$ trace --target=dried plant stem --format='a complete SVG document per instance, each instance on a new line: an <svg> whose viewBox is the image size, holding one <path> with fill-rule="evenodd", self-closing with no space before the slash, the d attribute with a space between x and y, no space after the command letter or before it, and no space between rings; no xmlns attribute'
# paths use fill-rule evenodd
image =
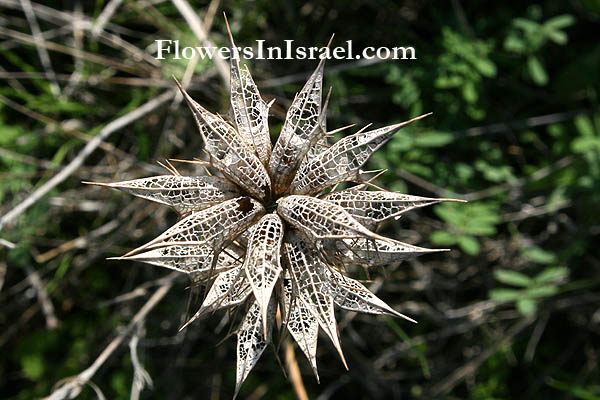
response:
<svg viewBox="0 0 600 400"><path fill-rule="evenodd" d="M501 339L496 342L471 361L456 370L432 388L431 394L436 397L441 394L447 394L457 385L470 375L474 373L479 367L483 363L491 356L497 352L500 347L510 344L515 336L529 326L530 326L533 321L532 319L522 319L507 330Z"/></svg>
<svg viewBox="0 0 600 400"><path fill-rule="evenodd" d="M288 376L292 384L294 390L299 400L309 400L302 378L300 370L296 359L292 342L288 339L286 339L285 347L286 363L286 367L288 371Z"/></svg>
<svg viewBox="0 0 600 400"><path fill-rule="evenodd" d="M73 56L73 57L84 58L88 61L104 65L129 73L136 75L139 75L144 64L139 63L134 66L125 64L109 58L92 53L73 48L45 40L40 43L45 47L45 48ZM26 43L35 44L36 42L33 36L2 27L0 27L0 35L6 37L13 39L22 43Z"/></svg>
<svg viewBox="0 0 600 400"><path fill-rule="evenodd" d="M0 292L2 289L4 284L4 280L6 275L7 268L7 264L5 262L1 262L0 265ZM1 239L0 239L1 242L3 240Z"/></svg>
<svg viewBox="0 0 600 400"><path fill-rule="evenodd" d="M25 265L25 270L28 276L29 280L31 284L37 292L37 297L40 303L42 311L46 319L46 327L51 330L59 326L59 321L55 314L54 307L49 297L45 287L37 271L30 267L31 266Z"/></svg>
<svg viewBox="0 0 600 400"><path fill-rule="evenodd" d="M88 85L111 84L142 87L153 87L160 88L171 87L172 82L164 79L154 78L123 77L119 76L106 77L99 74L93 74L85 77L83 82ZM21 80L48 79L49 75L45 72L36 72L10 71L12 72L3 71L0 66L0 79L7 80L13 85ZM197 89L199 81L204 81L215 74L208 71L201 77L196 77L194 81ZM56 74L57 81L69 81L71 78L71 74Z"/></svg>
<svg viewBox="0 0 600 400"><path fill-rule="evenodd" d="M95 38L101 34L106 24L114 14L115 12L122 2L122 0L111 0L104 8L94 24L92 28L92 36Z"/></svg>
<svg viewBox="0 0 600 400"><path fill-rule="evenodd" d="M18 91L26 91L25 87L19 82L16 78L12 77L13 72L10 72L6 71L0 64L0 79L4 79L3 76L6 76L8 80L9 85L14 89ZM43 73L45 77L47 74Z"/></svg>
<svg viewBox="0 0 600 400"><path fill-rule="evenodd" d="M130 354L132 362L134 374L130 395L130 400L138 400L141 392L146 386L151 388L153 384L152 380L148 372L144 368L139 359L138 352L137 350L139 342L143 329L143 320L137 326L129 342Z"/></svg>
<svg viewBox="0 0 600 400"><path fill-rule="evenodd" d="M57 82L55 73L51 63L49 54L46 47L44 45L44 40L41 34L41 31L30 0L21 0L21 4L32 33L37 51L42 65L46 71L51 82L50 86L52 93L57 97L60 93L60 88Z"/></svg>
<svg viewBox="0 0 600 400"><path fill-rule="evenodd" d="M85 248L91 241L109 233L119 227L120 220L114 219L109 222L92 231L87 234L66 242L35 257L36 261L41 264L46 262L61 254L62 254L75 248Z"/></svg>
<svg viewBox="0 0 600 400"><path fill-rule="evenodd" d="M18 247L13 243L7 240L3 239L0 238L0 246L9 248L10 249ZM0 287L1 289L1 284Z"/></svg>
<svg viewBox="0 0 600 400"><path fill-rule="evenodd" d="M79 394L83 385L87 384L97 371L119 346L134 328L144 320L148 314L163 298L172 286L172 283L166 283L158 288L132 319L125 329L116 337L110 343L92 364L86 369L74 377L65 379L63 384L49 396L44 400L52 400L69 399L73 398Z"/></svg>
<svg viewBox="0 0 600 400"><path fill-rule="evenodd" d="M215 45L209 40L207 31L201 19L186 0L172 0L173 3L184 18L195 35L202 43L206 47L211 47ZM226 88L229 89L230 83L229 67L226 61L216 56L213 61L214 61L218 71Z"/></svg>
<svg viewBox="0 0 600 400"><path fill-rule="evenodd" d="M68 98L73 96L73 95L80 86L82 82L83 77L84 63L82 59L77 57L73 57L73 70L66 86L63 91L63 95ZM83 52L84 44L84 33L81 26L78 22L82 17L82 4L78 2L74 6L74 21L72 25L72 42L73 46Z"/></svg>
<svg viewBox="0 0 600 400"><path fill-rule="evenodd" d="M546 327L550 316L550 312L546 312L541 315L536 324L533 331L525 351L524 359L529 363L533 361L535 353L537 346Z"/></svg>
<svg viewBox="0 0 600 400"><path fill-rule="evenodd" d="M65 180L78 169L92 152L98 147L114 132L133 122L154 110L167 101L171 99L175 95L175 91L171 90L166 92L124 115L107 124L93 139L89 141L86 145L72 161L57 174L37 189L28 197L9 212L0 218L0 230L10 223L52 189Z"/></svg>
<svg viewBox="0 0 600 400"><path fill-rule="evenodd" d="M216 12L218 9L220 5L220 0L212 0L209 6L207 11L203 22L204 26L207 31L210 31Z"/></svg>

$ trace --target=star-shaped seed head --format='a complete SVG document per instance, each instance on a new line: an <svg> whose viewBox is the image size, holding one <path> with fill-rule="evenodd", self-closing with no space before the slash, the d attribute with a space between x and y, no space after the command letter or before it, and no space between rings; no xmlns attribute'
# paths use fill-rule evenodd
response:
<svg viewBox="0 0 600 400"><path fill-rule="evenodd" d="M371 130L363 129L332 144L325 125L327 102L322 101L324 58L289 107L279 138L272 149L268 125L269 104L263 100L246 66L241 67L238 51L230 34L231 49L231 122L209 111L192 99L183 87L179 87L192 113L202 138L207 159L192 161L204 165L211 175L183 176L169 164L171 174L115 183L100 184L173 207L181 216L180 221L153 240L119 258L139 261L187 273L193 282L207 285L207 290L202 305L184 327L207 313L226 308L240 307L245 311L237 329L237 378L236 393L267 346L279 311L282 328L289 332L307 358L317 378L316 353L318 331L322 330L333 343L346 366L334 313L335 306L346 310L374 314L386 314L414 321L385 304L362 284L345 273L348 265L359 265L364 267L383 266L428 253L440 251L418 247L379 235L374 231L381 222L417 208L453 199L426 198L385 191L370 183L361 169L373 153L382 146L401 128L428 115L424 115L402 123ZM341 182L350 182L350 188L339 191L334 190Z"/></svg>

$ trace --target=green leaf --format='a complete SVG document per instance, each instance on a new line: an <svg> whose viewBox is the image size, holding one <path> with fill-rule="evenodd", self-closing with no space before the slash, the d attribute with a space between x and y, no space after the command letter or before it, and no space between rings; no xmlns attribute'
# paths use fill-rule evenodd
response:
<svg viewBox="0 0 600 400"><path fill-rule="evenodd" d="M457 203L446 203L439 205L434 208L434 212L439 216L447 223L455 227L458 232L462 234L466 234L471 236L492 235L496 233L495 225L499 223L500 219L497 213L497 205L493 203L486 203L480 202L478 203L461 204Z"/></svg>
<svg viewBox="0 0 600 400"><path fill-rule="evenodd" d="M568 40L567 34L561 31L555 31L551 30L546 32L546 36L551 40L557 44L562 45L566 44Z"/></svg>
<svg viewBox="0 0 600 400"><path fill-rule="evenodd" d="M42 377L44 373L45 369L43 360L40 354L29 354L24 356L21 360L21 365L26 376L31 380L35 381Z"/></svg>
<svg viewBox="0 0 600 400"><path fill-rule="evenodd" d="M527 317L532 316L536 313L537 309L537 307L535 301L530 299L521 299L516 302L517 309L521 314Z"/></svg>
<svg viewBox="0 0 600 400"><path fill-rule="evenodd" d="M489 236L494 235L497 231L495 227L484 221L480 220L474 220L466 222L469 223L464 227L463 231L469 234L479 236Z"/></svg>
<svg viewBox="0 0 600 400"><path fill-rule="evenodd" d="M533 80L537 85L542 86L546 85L548 81L548 77L546 72L544 68L539 60L536 56L530 56L528 59L527 64L529 72Z"/></svg>
<svg viewBox="0 0 600 400"><path fill-rule="evenodd" d="M474 171L473 169L469 164L465 163L456 163L454 166L456 175L457 175L459 179L463 181L467 181L473 177L474 175Z"/></svg>
<svg viewBox="0 0 600 400"><path fill-rule="evenodd" d="M562 382L552 378L547 378L546 382L549 386L562 391L566 392L574 398L585 400L600 400L600 388L596 385L591 384L588 386L581 386L575 383L569 382Z"/></svg>
<svg viewBox="0 0 600 400"><path fill-rule="evenodd" d="M450 232L442 230L440 230L432 233L430 237L431 242L437 245L445 245L443 246L451 245L455 244L457 241L457 235L453 234Z"/></svg>
<svg viewBox="0 0 600 400"><path fill-rule="evenodd" d="M61 146L58 149L52 158L51 162L53 167L57 167L60 165L71 149L79 144L79 140L72 139L74 140L67 141Z"/></svg>
<svg viewBox="0 0 600 400"><path fill-rule="evenodd" d="M578 115L574 120L575 127L580 135L588 137L593 137L595 134L595 130L592 122L588 115Z"/></svg>
<svg viewBox="0 0 600 400"><path fill-rule="evenodd" d="M0 145L14 145L16 139L24 133L23 127L19 125L5 125L0 123Z"/></svg>
<svg viewBox="0 0 600 400"><path fill-rule="evenodd" d="M445 145L451 142L453 138L452 134L446 132L442 132L432 131L418 134L414 137L415 145L422 147L440 147Z"/></svg>
<svg viewBox="0 0 600 400"><path fill-rule="evenodd" d="M600 149L600 138L596 137L587 137L583 136L577 138L572 142L571 147L572 150L577 153L587 153L595 150Z"/></svg>
<svg viewBox="0 0 600 400"><path fill-rule="evenodd" d="M563 205L569 202L569 195L565 187L558 187L554 189L548 198L546 205L549 210L558 209Z"/></svg>
<svg viewBox="0 0 600 400"><path fill-rule="evenodd" d="M462 235L457 238L458 239L458 243L462 250L466 253L470 255L475 255L479 254L480 250L480 246L479 241L475 237L467 235Z"/></svg>
<svg viewBox="0 0 600 400"><path fill-rule="evenodd" d="M536 276L534 279L535 283L539 285L561 280L568 276L569 272L568 268L564 267L551 267L547 268Z"/></svg>
<svg viewBox="0 0 600 400"><path fill-rule="evenodd" d="M484 76L489 77L495 77L497 72L497 70L496 66L493 62L488 59L481 58L477 58L479 59L474 60L474 65L479 72Z"/></svg>
<svg viewBox="0 0 600 400"><path fill-rule="evenodd" d="M529 20L522 18L515 18L513 21L514 26L515 26L524 30L524 31L531 32L535 31L540 29L540 24L534 21Z"/></svg>
<svg viewBox="0 0 600 400"><path fill-rule="evenodd" d="M544 23L544 27L553 30L558 30L563 29L572 25L575 23L575 19L572 15L564 14L551 18Z"/></svg>
<svg viewBox="0 0 600 400"><path fill-rule="evenodd" d="M474 84L470 80L463 85L462 90L463 98L469 103L473 103L477 101L478 95Z"/></svg>
<svg viewBox="0 0 600 400"><path fill-rule="evenodd" d="M526 42L520 37L514 34L511 34L505 39L504 44L504 50L511 51L516 53L521 54L525 53L526 47Z"/></svg>
<svg viewBox="0 0 600 400"><path fill-rule="evenodd" d="M512 172L512 168L508 165L495 166L483 160L478 160L475 164L475 168L483 174L485 178L493 182L505 182L512 181L516 180L516 179Z"/></svg>
<svg viewBox="0 0 600 400"><path fill-rule="evenodd" d="M404 130L404 132L401 131L393 137L388 146L389 150L386 154L396 154L408 151L413 147L414 140L412 136L408 134Z"/></svg>
<svg viewBox="0 0 600 400"><path fill-rule="evenodd" d="M540 287L534 287L530 288L525 291L525 297L530 298L540 298L552 296L558 293L558 288L555 286L542 286Z"/></svg>
<svg viewBox="0 0 600 400"><path fill-rule="evenodd" d="M536 246L531 246L533 247L526 248L522 250L522 255L527 259L536 263L543 264L550 264L556 262L556 257L554 253L545 250L541 248Z"/></svg>
<svg viewBox="0 0 600 400"><path fill-rule="evenodd" d="M453 88L458 87L462 85L464 81L463 77L455 75L451 76L442 76L438 77L435 81L435 86L438 88L442 89Z"/></svg>
<svg viewBox="0 0 600 400"><path fill-rule="evenodd" d="M532 285L533 281L530 277L519 272L511 270L505 269L499 269L494 271L494 275L495 279L502 283L515 286L528 287Z"/></svg>
<svg viewBox="0 0 600 400"><path fill-rule="evenodd" d="M511 301L515 301L524 297L524 293L522 291L513 289L494 289L489 292L489 297L491 300L498 301L506 302Z"/></svg>
<svg viewBox="0 0 600 400"><path fill-rule="evenodd" d="M456 226L462 223L463 219L462 216L464 212L459 211L456 206L450 203L443 203L434 207L434 212L441 218L446 222L452 225Z"/></svg>

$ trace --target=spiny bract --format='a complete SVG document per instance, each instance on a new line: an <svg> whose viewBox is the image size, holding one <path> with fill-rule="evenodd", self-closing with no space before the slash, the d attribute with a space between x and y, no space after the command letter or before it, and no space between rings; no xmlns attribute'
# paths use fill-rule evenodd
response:
<svg viewBox="0 0 600 400"><path fill-rule="evenodd" d="M288 112L278 140L272 150L267 121L269 106L261 97L247 67L240 67L239 54L230 35L232 53L231 66L231 123L206 110L179 87L196 121L209 158L207 162L196 161L218 172L208 176L182 176L172 167L172 174L103 185L173 207L183 217L179 222L152 241L120 258L140 261L188 273L193 282L200 282L210 287L199 310L185 326L208 312L235 306L242 307L246 312L237 332L237 378L236 393L271 339L271 332L279 309L283 326L287 329L309 361L317 378L316 352L319 327L330 338L345 363L334 313L334 305L347 310L375 314L388 314L412 320L389 307L358 281L347 276L342 269L350 263L368 267L385 265L437 250L425 249L380 236L373 232L380 222L416 208L451 200L419 197L379 190L367 190L376 186L362 180L361 168L375 151L390 139L397 130L423 117L379 129L359 131L330 145L325 125L327 102L322 103L324 58L294 100ZM342 191L334 191L341 182L354 182L358 184Z"/></svg>

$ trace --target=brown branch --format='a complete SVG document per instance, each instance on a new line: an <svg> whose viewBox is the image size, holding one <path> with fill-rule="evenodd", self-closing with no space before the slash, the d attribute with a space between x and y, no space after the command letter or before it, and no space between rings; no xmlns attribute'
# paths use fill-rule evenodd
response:
<svg viewBox="0 0 600 400"><path fill-rule="evenodd" d="M148 314L164 297L172 286L172 283L168 283L159 287L151 297L137 313L123 331L119 335L115 337L98 357L89 367L77 375L73 377L63 380L63 384L47 397L44 400L53 400L72 399L80 393L83 386L90 383L90 379L119 346L134 328L145 319Z"/></svg>
<svg viewBox="0 0 600 400"><path fill-rule="evenodd" d="M288 338L285 345L286 367L288 371L288 375L291 382L294 390L299 400L308 400L309 398L305 388L297 361L295 357L294 350L292 342Z"/></svg>
<svg viewBox="0 0 600 400"><path fill-rule="evenodd" d="M37 297L41 307L43 313L46 319L46 327L51 330L59 326L59 321L55 314L54 307L47 294L46 289L37 271L30 267L31 266L25 265L25 270L28 276L30 282L33 287L37 293Z"/></svg>
<svg viewBox="0 0 600 400"><path fill-rule="evenodd" d="M215 47L214 43L209 39L207 31L202 21L186 0L172 0L173 3L184 18L195 35L204 47ZM227 62L218 56L213 59L225 87L229 90L230 86L229 66Z"/></svg>
<svg viewBox="0 0 600 400"><path fill-rule="evenodd" d="M38 22L30 0L21 0L21 5L22 7L31 30L35 46L39 56L41 64L48 74L50 82L50 86L52 93L57 97L60 93L60 88L57 82L55 73L51 63L49 54L46 47L44 46L44 42Z"/></svg>
<svg viewBox="0 0 600 400"><path fill-rule="evenodd" d="M94 151L105 140L114 132L135 121L157 108L175 95L175 90L171 90L166 92L124 115L107 124L97 135L93 137L72 161L57 174L37 189L28 197L9 212L4 215L0 218L0 230L12 222L21 214L34 204L51 190L72 175Z"/></svg>
<svg viewBox="0 0 600 400"><path fill-rule="evenodd" d="M463 366L456 370L432 388L431 393L434 396L444 393L448 393L457 385L470 375L471 375L491 356L497 352L499 348L512 342L513 338L526 328L531 325L534 319L522 319L510 328L504 333L502 338L496 342L493 346L489 347L478 356Z"/></svg>
<svg viewBox="0 0 600 400"><path fill-rule="evenodd" d="M136 75L140 75L140 69L146 65L138 63L133 66L127 65L118 61L102 56L66 46L56 43L44 40L39 44L50 50L56 51L76 57L83 58L89 61L108 66L116 69ZM31 44L36 44L35 39L30 35L2 27L0 27L0 35L16 40L22 43ZM146 69L146 73L151 72Z"/></svg>
<svg viewBox="0 0 600 400"><path fill-rule="evenodd" d="M86 248L90 241L97 239L102 236L109 233L119 227L120 221L116 219L114 219L87 234L66 242L57 247L35 256L36 262L42 264L56 257L57 256L75 248Z"/></svg>
<svg viewBox="0 0 600 400"><path fill-rule="evenodd" d="M93 39L97 37L103 32L104 27L108 22L122 2L122 0L110 0L108 4L104 8L101 13L96 20L91 30Z"/></svg>

